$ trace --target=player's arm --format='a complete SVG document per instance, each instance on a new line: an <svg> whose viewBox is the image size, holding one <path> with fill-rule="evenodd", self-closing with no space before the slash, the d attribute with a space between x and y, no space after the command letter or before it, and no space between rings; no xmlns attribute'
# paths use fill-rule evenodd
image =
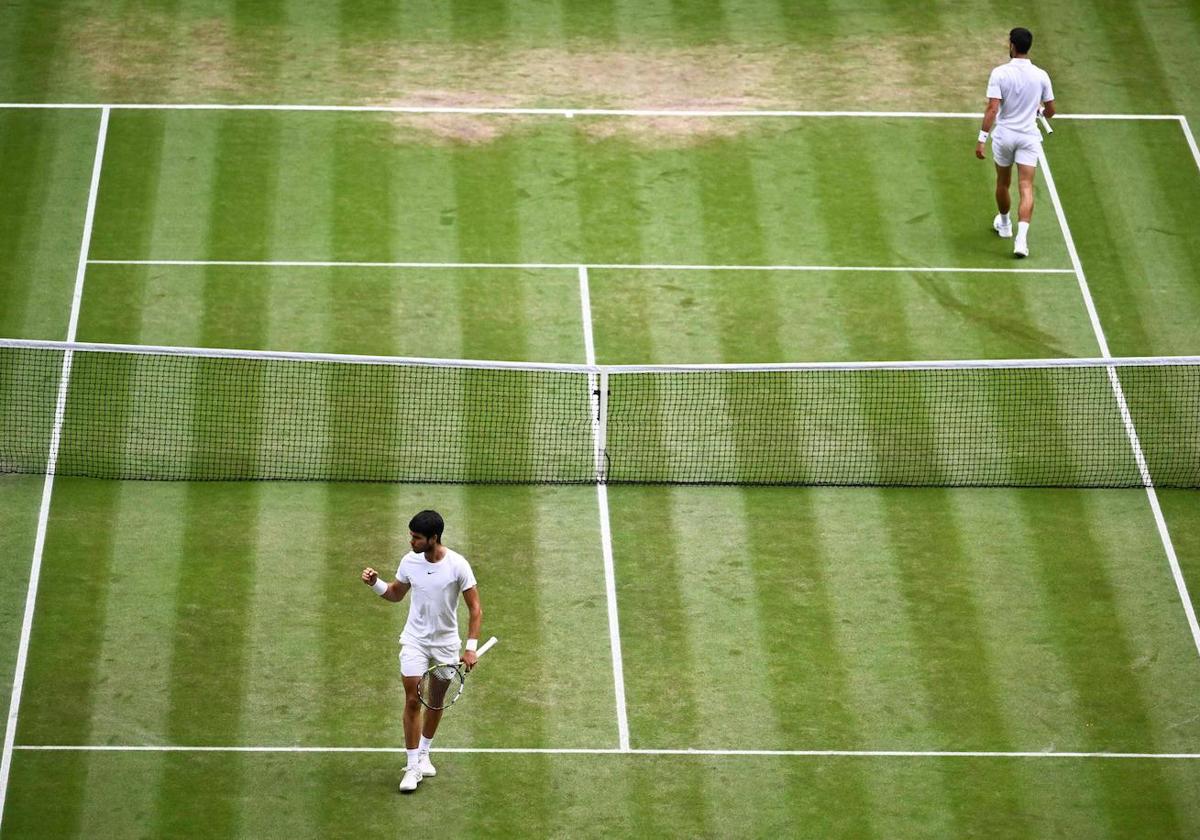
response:
<svg viewBox="0 0 1200 840"><path fill-rule="evenodd" d="M982 122L981 129L975 150L976 157L981 160L985 158L985 147L987 136L991 131L996 119L1001 102L1000 98L989 98L983 117Z"/></svg>
<svg viewBox="0 0 1200 840"><path fill-rule="evenodd" d="M476 665L477 655L471 644L472 640L477 644L480 637L483 613L477 587L472 587L462 593L469 612L468 639L468 649L464 651L462 659L469 669Z"/></svg>
<svg viewBox="0 0 1200 840"><path fill-rule="evenodd" d="M1053 99L1043 102L1042 111L1042 115L1047 119L1052 118L1056 113L1056 111Z"/></svg>
<svg viewBox="0 0 1200 840"><path fill-rule="evenodd" d="M364 583L379 593L381 597L389 601L400 602L412 586L395 579L388 583L384 583L374 569L368 567L363 570L361 577Z"/></svg>

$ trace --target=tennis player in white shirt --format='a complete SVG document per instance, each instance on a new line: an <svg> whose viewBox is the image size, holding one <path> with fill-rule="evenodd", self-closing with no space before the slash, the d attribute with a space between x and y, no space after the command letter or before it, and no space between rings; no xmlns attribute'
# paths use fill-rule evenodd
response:
<svg viewBox="0 0 1200 840"><path fill-rule="evenodd" d="M422 675L430 666L460 661L458 628L456 611L460 593L469 610L468 639L461 660L468 670L474 666L482 620L482 610L475 578L470 565L464 557L441 544L445 521L436 511L424 510L413 517L409 523L411 551L403 557L392 581L386 582L370 566L362 571L362 581L388 601L399 602L412 590L408 618L401 636L400 664L405 694L403 722L407 754L405 773L399 787L400 792L413 792L424 777L437 775L429 757L429 750L442 715L442 710L424 709L423 721L418 689Z"/></svg>
<svg viewBox="0 0 1200 840"><path fill-rule="evenodd" d="M992 69L987 88L988 102L975 150L976 158L985 159L985 143L995 124L995 132L991 135L993 156L997 172L996 201L999 213L994 219L993 228L1003 239L1014 236L1010 217L1011 199L1010 194L1012 165L1017 165L1020 197L1017 231L1014 243L1014 256L1023 258L1029 255L1028 231L1034 205L1033 182L1041 146L1041 137L1036 124L1039 108L1044 108L1044 116L1048 119L1055 115L1054 98L1050 78L1046 72L1032 64L1028 57L1033 38L1032 33L1025 28L1013 28L1009 35L1010 62Z"/></svg>

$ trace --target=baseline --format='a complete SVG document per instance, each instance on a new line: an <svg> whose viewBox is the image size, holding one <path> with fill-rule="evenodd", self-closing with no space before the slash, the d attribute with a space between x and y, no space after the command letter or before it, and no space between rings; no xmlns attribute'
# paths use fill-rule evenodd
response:
<svg viewBox="0 0 1200 840"><path fill-rule="evenodd" d="M440 753L483 754L510 754L722 756L955 758L1130 759L1190 760L1200 759L1200 753L1164 753L1041 751L945 751L923 750L836 750L830 749L790 750L753 749L553 748L445 747L433 747L432 751ZM228 746L138 745L21 745L18 750L50 752L178 752L257 753L379 753L398 754L406 751L401 747Z"/></svg>
<svg viewBox="0 0 1200 840"><path fill-rule="evenodd" d="M364 105L179 103L0 103L0 109L69 109L235 111L350 112L485 115L604 116L705 117L829 117L978 119L982 112L813 110L652 109L506 107ZM1176 120L1181 116L1177 114L1057 114L1054 119L1111 120Z"/></svg>
<svg viewBox="0 0 1200 840"><path fill-rule="evenodd" d="M45 476L15 668L3 750L0 756L0 824L2 824L27 660L45 542L58 453L65 416L67 397L74 351L70 345L75 341L93 225L110 112L107 107L101 113L97 144L94 159L67 333L67 346L63 354L63 365L57 393L54 417L49 444Z"/></svg>

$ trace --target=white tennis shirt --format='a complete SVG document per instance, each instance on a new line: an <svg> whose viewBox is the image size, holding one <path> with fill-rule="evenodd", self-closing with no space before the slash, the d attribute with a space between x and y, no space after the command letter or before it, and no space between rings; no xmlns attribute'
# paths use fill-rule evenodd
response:
<svg viewBox="0 0 1200 840"><path fill-rule="evenodd" d="M1028 58L1012 58L1009 63L994 68L989 78L986 97L1002 100L996 126L1020 133L1037 133L1036 119L1039 106L1044 102L1054 100L1050 78L1046 72L1036 66Z"/></svg>
<svg viewBox="0 0 1200 840"><path fill-rule="evenodd" d="M457 647L460 643L457 619L457 603L461 593L477 585L469 562L461 555L447 548L446 556L435 564L427 561L423 553L410 552L403 557L396 572L396 579L411 586L408 618L400 638L401 643L433 647L453 645Z"/></svg>

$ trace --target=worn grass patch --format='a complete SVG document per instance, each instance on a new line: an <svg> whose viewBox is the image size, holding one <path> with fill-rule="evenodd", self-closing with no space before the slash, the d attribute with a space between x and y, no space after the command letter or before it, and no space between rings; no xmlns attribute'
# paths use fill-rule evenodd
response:
<svg viewBox="0 0 1200 840"><path fill-rule="evenodd" d="M334 31L297 37L285 25L260 25L249 35L236 32L225 18L175 18L160 12L144 12L134 24L111 16L79 15L68 24L71 63L66 72L82 73L97 96L125 99L156 98L171 101L269 101L512 107L557 104L597 107L735 109L960 108L979 104L989 68L1006 59L994 36L966 33L951 40L939 35L858 33L830 38L819 45L722 43L682 46L635 42L619 48L591 39L564 40L561 46L511 46L501 43L405 42L386 38L340 40ZM457 123L433 130L442 138L476 143L490 131ZM663 134L676 135L675 127L659 126Z"/></svg>

